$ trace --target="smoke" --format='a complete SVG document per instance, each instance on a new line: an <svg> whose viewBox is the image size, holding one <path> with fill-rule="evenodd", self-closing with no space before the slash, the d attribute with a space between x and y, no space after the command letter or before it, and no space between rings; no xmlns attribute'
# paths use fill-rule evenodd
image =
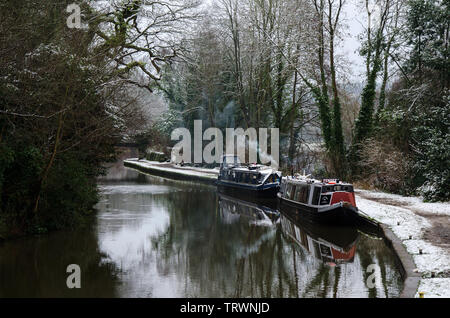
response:
<svg viewBox="0 0 450 318"><path fill-rule="evenodd" d="M235 115L234 117L235 109L235 105L234 101L230 101L223 109L223 111L221 111L216 108L215 119L215 124L217 128L234 128L235 126Z"/></svg>
<svg viewBox="0 0 450 318"><path fill-rule="evenodd" d="M248 146L250 159L252 153L257 153L260 163L265 164L270 164L273 168L278 169L279 163L279 132L277 128L271 128L271 154L268 153L267 141L268 137L267 132L267 128L259 128L259 141L254 138L249 138L243 146Z"/></svg>
<svg viewBox="0 0 450 318"><path fill-rule="evenodd" d="M254 151L258 154L259 161L262 163L268 163L276 160L274 158L269 154L267 152L267 148L266 151L262 151L260 147L257 145L259 145L258 141L249 140L248 142L248 146L249 152Z"/></svg>

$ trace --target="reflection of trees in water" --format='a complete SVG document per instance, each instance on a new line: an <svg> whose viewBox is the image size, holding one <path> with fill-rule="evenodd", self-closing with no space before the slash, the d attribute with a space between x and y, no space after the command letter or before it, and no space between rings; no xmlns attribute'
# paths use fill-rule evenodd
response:
<svg viewBox="0 0 450 318"><path fill-rule="evenodd" d="M357 253L353 262L332 268L286 236L279 225L267 226L267 221L258 223L260 212L252 214L248 211L249 205L245 204L245 209L236 204L236 217L231 220L225 216L224 206L219 207L216 192L210 187L170 181L159 178L151 178L151 184L130 186L126 183L117 187L107 188L99 207L114 212L118 218L107 222L108 233L112 235L126 228L133 233L133 228L139 228L152 210L168 214L170 222L162 228L163 234L146 237L152 241L150 246L142 247L142 260L138 266L132 265L128 276L131 284L145 285L147 277L141 274L156 262L157 274L161 277L173 277L184 286L184 290L174 290L174 294L197 297L303 297L386 296L392 297L398 295L402 282L394 262L393 253L385 247L383 240L375 240L362 236L358 243ZM92 230L53 233L48 236L4 243L0 248L0 297L12 296L113 297L118 295L115 278L117 271L111 264L100 264L102 257L99 251L97 233ZM82 290L68 290L65 284L67 276L66 267L70 264L80 264L82 271ZM369 274L365 269L372 263L380 265L382 282L376 289L369 291L364 284ZM159 286L149 280L142 290L136 290L140 295ZM142 238L132 234L131 239L139 249ZM121 216L125 213L134 212L132 220ZM143 182L150 178L144 175ZM257 215L253 221L251 215Z"/></svg>
<svg viewBox="0 0 450 318"><path fill-rule="evenodd" d="M308 282L306 286L302 288L303 292L302 297L341 297L350 296L387 297L398 296L403 284L395 262L395 255L385 244L383 240L368 237L364 232L355 232L356 228L347 228L312 225L312 223L296 221L289 221L286 225L288 218L281 216L283 228L289 238L292 234L296 239L294 244L306 251L311 248L309 236L313 246L317 243L336 245L348 252L355 243L357 248L355 256L355 260L351 259L347 262L337 266L329 267L326 263L318 262L308 268L307 273L313 273L311 277L303 279ZM380 266L380 276L375 288L369 290L366 285L367 279L372 273L367 271L367 267L371 264L376 264ZM321 255L312 251L300 267L309 263L308 259L314 254L320 261ZM305 248L304 243L310 246Z"/></svg>
<svg viewBox="0 0 450 318"><path fill-rule="evenodd" d="M230 224L223 223L218 209L216 194L210 191L193 191L185 193L169 194L166 200L171 219L169 227L164 235L152 241L158 252L161 268L171 267L170 272L183 273L190 289L185 291L187 296L205 296L209 297L220 296L252 295L257 296L263 295L263 291L258 290L258 285L266 285L262 280L273 279L270 268L273 261L274 249L276 242L273 238L275 232L273 227L251 225L248 219ZM247 283L250 276L251 280Z"/></svg>
<svg viewBox="0 0 450 318"><path fill-rule="evenodd" d="M57 232L41 237L33 237L7 242L0 246L0 297L115 297L116 275L116 269L110 264L101 262L102 256L99 250L96 232L91 229L86 229L72 232ZM66 280L70 274L66 273L66 269L69 264L78 264L81 269L81 289L67 289Z"/></svg>
<svg viewBox="0 0 450 318"><path fill-rule="evenodd" d="M328 290L329 278L330 270L329 266L327 266L322 262L321 262L317 271L315 275L312 280L310 280L306 288L305 289L303 297L305 297L305 296L307 292L311 292L313 290L317 293L317 297L326 297Z"/></svg>
<svg viewBox="0 0 450 318"><path fill-rule="evenodd" d="M369 265L374 264L378 265L380 269L381 284L376 284L376 288L367 288L368 297L385 297L389 298L398 296L399 290L392 287L397 286L402 287L403 283L402 278L398 269L398 265L395 261L396 258L393 252L387 248L383 240L376 240L363 236L363 239L361 239L358 254L361 267L364 271L363 273L364 281L366 281L373 272L366 272Z"/></svg>
<svg viewBox="0 0 450 318"><path fill-rule="evenodd" d="M365 283L367 276L363 270L364 266L360 261L349 264L344 264L333 268L319 260L283 236L281 226L260 226L248 220L248 213L236 221L231 223L221 219L221 212L217 203L216 193L206 190L197 191L193 189L189 192L170 193L157 199L164 200L170 215L170 225L164 235L154 239L153 244L158 256L158 263L162 273L174 272L184 278L186 296L207 297L326 297L363 296L358 290L365 290ZM392 255L387 252L383 242L367 238L363 238L358 246L359 259L380 264L383 282L382 286L386 291L386 286L392 286L389 296L397 296L401 282L392 278L398 277ZM377 290L368 296L385 296ZM373 257L367 257L375 253Z"/></svg>
<svg viewBox="0 0 450 318"><path fill-rule="evenodd" d="M125 168L123 164L123 161L130 158L138 158L138 152L137 148L131 147L116 147L117 155L117 160L111 163L105 163L103 167L107 168L106 175L99 178L99 180L104 181L112 182L113 181L132 181L136 178L139 173L136 170Z"/></svg>

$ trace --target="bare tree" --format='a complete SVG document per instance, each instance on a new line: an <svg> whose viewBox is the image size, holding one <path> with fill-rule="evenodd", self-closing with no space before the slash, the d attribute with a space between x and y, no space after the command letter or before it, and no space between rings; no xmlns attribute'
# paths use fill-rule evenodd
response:
<svg viewBox="0 0 450 318"><path fill-rule="evenodd" d="M200 0L175 0L167 1L161 0L157 1L143 0L125 0L117 2L112 2L110 6L103 8L103 13L92 18L91 24L99 25L96 31L97 52L106 52L114 61L116 69L116 75L128 82L151 91L157 81L161 80L161 72L163 63L169 63L175 58L183 54L185 38L187 34L187 30L193 22L198 20L200 16L199 6ZM129 77L130 72L137 70L148 77L147 84Z"/></svg>

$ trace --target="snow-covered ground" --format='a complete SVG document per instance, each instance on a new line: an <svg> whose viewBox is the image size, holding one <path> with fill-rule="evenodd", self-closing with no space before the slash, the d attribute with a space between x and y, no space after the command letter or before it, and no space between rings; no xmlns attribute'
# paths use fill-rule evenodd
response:
<svg viewBox="0 0 450 318"><path fill-rule="evenodd" d="M408 252L412 255L418 271L422 277L418 292L424 292L426 297L450 297L450 246L447 239L440 240L438 235L448 237L450 233L450 203L424 203L420 197L408 197L380 192L361 190L356 190L356 201L359 209L378 221L389 226L395 235L402 241ZM441 231L434 236L425 234L431 230L436 225L441 227Z"/></svg>
<svg viewBox="0 0 450 318"><path fill-rule="evenodd" d="M138 162L137 158L131 158L124 161L131 163L136 166L144 168L150 168L154 170L158 170L162 172L171 172L187 176L194 176L198 177L216 179L219 171L216 169L210 169L189 167L185 166L186 167L176 166L172 165L172 164L156 162L157 161L139 160Z"/></svg>
<svg viewBox="0 0 450 318"><path fill-rule="evenodd" d="M450 278L429 278L427 279L422 279L419 286L419 291L424 292L424 298L450 298Z"/></svg>

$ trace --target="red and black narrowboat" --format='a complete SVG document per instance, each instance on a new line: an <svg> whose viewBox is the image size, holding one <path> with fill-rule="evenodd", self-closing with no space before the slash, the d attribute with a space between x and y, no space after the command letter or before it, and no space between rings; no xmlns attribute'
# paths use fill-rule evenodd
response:
<svg viewBox="0 0 450 318"><path fill-rule="evenodd" d="M286 209L292 212L295 212L304 217L317 222L337 224L354 224L355 220L359 218L358 208L356 206L353 185L334 179L315 180L305 176L296 176L294 177L285 177L282 181L280 192L277 194L281 210Z"/></svg>

